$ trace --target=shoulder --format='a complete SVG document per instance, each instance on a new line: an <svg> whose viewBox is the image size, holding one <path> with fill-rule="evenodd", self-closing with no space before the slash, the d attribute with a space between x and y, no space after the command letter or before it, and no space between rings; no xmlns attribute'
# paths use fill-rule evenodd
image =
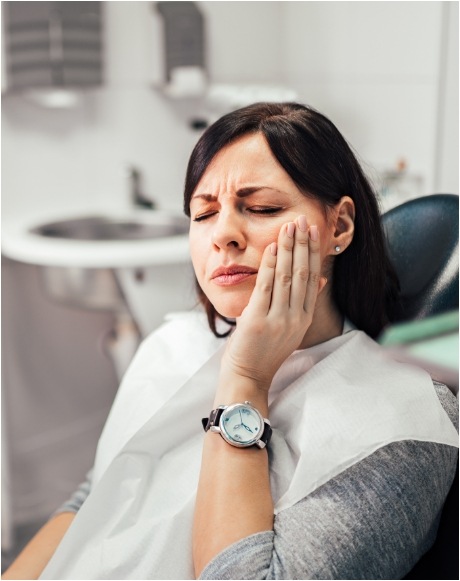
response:
<svg viewBox="0 0 460 581"><path fill-rule="evenodd" d="M306 568L302 573L309 578L337 579L362 578L402 578L431 546L435 538L439 515L455 474L458 452L454 447L430 442L412 441L401 441L388 444L332 479L296 505L280 513L276 519L274 544L278 555L290 554L290 547L301 543L304 548L301 560ZM443 407L454 424L459 420L456 399L446 386L436 383L434 387ZM282 566L297 567L293 560ZM295 575L299 571L290 571Z"/></svg>

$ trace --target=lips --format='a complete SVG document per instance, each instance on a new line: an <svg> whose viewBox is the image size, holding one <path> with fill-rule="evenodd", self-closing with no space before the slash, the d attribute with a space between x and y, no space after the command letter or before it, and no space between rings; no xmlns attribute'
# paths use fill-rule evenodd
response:
<svg viewBox="0 0 460 581"><path fill-rule="evenodd" d="M257 269L243 265L231 265L227 267L220 267L214 270L211 276L211 280L215 283L222 286L227 286L241 283L257 273Z"/></svg>

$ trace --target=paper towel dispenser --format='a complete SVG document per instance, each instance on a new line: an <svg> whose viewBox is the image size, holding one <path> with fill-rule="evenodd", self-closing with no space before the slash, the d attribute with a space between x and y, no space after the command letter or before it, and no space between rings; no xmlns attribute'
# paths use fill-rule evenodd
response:
<svg viewBox="0 0 460 581"><path fill-rule="evenodd" d="M7 90L15 90L45 88L76 88L102 85L103 65L102 53L103 49L102 32L103 2L93 1L74 2L70 1L20 1L2 1L4 21Z"/></svg>
<svg viewBox="0 0 460 581"><path fill-rule="evenodd" d="M198 97L204 94L207 83L207 78L205 56L205 26L204 19L197 2L189 1L156 1L156 7L163 20L165 67L164 92L171 97L178 98Z"/></svg>

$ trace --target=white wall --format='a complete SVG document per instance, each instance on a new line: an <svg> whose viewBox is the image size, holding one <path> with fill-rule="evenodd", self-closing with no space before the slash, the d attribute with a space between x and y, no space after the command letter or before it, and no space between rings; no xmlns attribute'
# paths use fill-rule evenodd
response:
<svg viewBox="0 0 460 581"><path fill-rule="evenodd" d="M287 81L298 89L302 100L318 108L333 120L365 160L378 170L394 167L399 156L408 161L409 170L424 177L426 191L431 192L435 187L435 150L437 138L437 121L443 3L435 2L286 2L286 43L285 56Z"/></svg>
<svg viewBox="0 0 460 581"><path fill-rule="evenodd" d="M441 55L439 77L438 137L435 155L435 166L436 170L435 187L439 192L459 192L459 186L459 42L459 2L443 2L443 17Z"/></svg>

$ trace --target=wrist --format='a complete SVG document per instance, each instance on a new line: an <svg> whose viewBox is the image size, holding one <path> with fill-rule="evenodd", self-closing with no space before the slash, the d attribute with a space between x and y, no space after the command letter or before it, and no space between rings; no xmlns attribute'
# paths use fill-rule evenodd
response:
<svg viewBox="0 0 460 581"><path fill-rule="evenodd" d="M253 406L266 418L268 414L268 388L262 385L258 382L249 378L233 374L221 374L219 379L218 386L214 402L214 407L221 405L230 405L236 403L241 403L245 401L250 401Z"/></svg>

